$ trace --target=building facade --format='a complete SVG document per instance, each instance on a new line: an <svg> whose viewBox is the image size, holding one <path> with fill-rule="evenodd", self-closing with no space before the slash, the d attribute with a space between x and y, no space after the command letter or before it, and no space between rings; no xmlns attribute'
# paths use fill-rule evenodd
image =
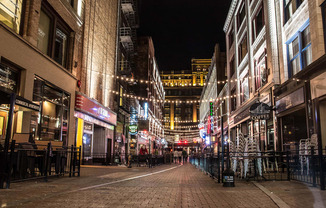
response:
<svg viewBox="0 0 326 208"><path fill-rule="evenodd" d="M280 60L280 86L274 90L275 96L275 102L278 131L278 139L277 148L283 150L298 150L300 145L301 140L315 137L319 151L326 145L325 121L325 85L323 82L325 75L325 67L323 66L325 53L325 2L320 0L313 1L305 0L296 2L292 1L287 2L279 1L275 3L279 10L277 19L280 23L277 28L279 32L278 37L279 48Z"/></svg>
<svg viewBox="0 0 326 208"><path fill-rule="evenodd" d="M221 108L217 108L223 103L218 98L223 96L226 93L228 93L225 86L226 84L226 67L225 69L226 56L225 52L221 52L218 43L215 48L211 63L208 71L207 78L202 91L200 99L201 100L199 109L200 111L200 123L203 125L206 132L205 142L202 145L214 148L214 150L217 150L217 143L220 136L220 128L221 128L219 116L226 114Z"/></svg>
<svg viewBox="0 0 326 208"><path fill-rule="evenodd" d="M231 138L234 142L240 133L250 137L254 137L260 146L260 150L271 150L275 149L275 117L271 116L269 120L254 120L250 119L249 110L252 105L257 102L261 102L271 106L274 98L273 91L276 85L280 84L278 53L278 45L277 38L275 5L274 1L264 0L256 0L252 1L246 0L233 0L231 5L224 28L226 35L227 61L227 70L229 93L229 126Z"/></svg>
<svg viewBox="0 0 326 208"><path fill-rule="evenodd" d="M227 67L228 75L230 115L229 120L230 136L233 141L240 132L247 136L256 138L260 145L261 150L276 150L283 151L300 149L300 142L310 138L316 138L315 142L320 151L326 142L323 128L325 117L325 92L323 83L325 67L323 67L325 52L325 2L320 0L316 1L303 0L275 1L264 0L248 1L239 1L233 0L231 5L224 29L226 33L227 53ZM249 106L257 102L268 104L272 112L269 120L250 120Z"/></svg>
<svg viewBox="0 0 326 208"><path fill-rule="evenodd" d="M198 138L198 132L194 131L198 128L199 114L199 102L202 90L205 84L209 67L211 63L211 59L191 59L191 66L192 70L174 71L162 71L161 76L167 99L164 105L164 119L167 139L172 142L186 141L190 143L193 142L193 138Z"/></svg>
<svg viewBox="0 0 326 208"><path fill-rule="evenodd" d="M16 1L0 1L0 37L1 87L2 99L0 112L1 116L1 141L12 132L14 138L16 134L30 135L30 140L37 142L57 141L63 145L75 145L75 121L74 117L75 95L77 81L76 74L81 70L82 54L79 50L82 46L82 35L84 19L84 1L50 0L20 0ZM6 99L8 94L16 95L16 101L11 99L11 107ZM10 110L14 105L16 109L11 117Z"/></svg>
<svg viewBox="0 0 326 208"><path fill-rule="evenodd" d="M163 145L164 141L161 140L164 139L163 116L163 111L165 96L163 86L159 72L159 68L155 58L155 52L154 45L153 41L151 37L138 37L138 51L136 62L137 67L134 76L138 81L134 87L134 91L138 98L139 103L144 112L139 114L142 116L139 119L139 130L138 145L144 145L149 147L149 153L154 153L155 149L161 152Z"/></svg>

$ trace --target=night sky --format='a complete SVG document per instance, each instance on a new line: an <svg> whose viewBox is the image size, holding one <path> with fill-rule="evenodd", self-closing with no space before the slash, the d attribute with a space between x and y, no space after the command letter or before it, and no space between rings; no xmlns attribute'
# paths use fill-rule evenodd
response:
<svg viewBox="0 0 326 208"><path fill-rule="evenodd" d="M215 44L220 42L221 50L225 51L225 35L223 28L229 8L231 0L140 0L140 27L138 30L138 35L143 36L152 36L154 42L155 54L160 70L190 70L191 66L191 58L211 58L213 54Z"/></svg>

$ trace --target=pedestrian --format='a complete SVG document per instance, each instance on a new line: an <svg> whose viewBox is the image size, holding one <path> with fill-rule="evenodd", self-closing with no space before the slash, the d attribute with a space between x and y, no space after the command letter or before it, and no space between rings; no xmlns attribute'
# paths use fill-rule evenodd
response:
<svg viewBox="0 0 326 208"><path fill-rule="evenodd" d="M187 153L185 149L183 149L182 154L183 160L183 162L184 164L187 160Z"/></svg>
<svg viewBox="0 0 326 208"><path fill-rule="evenodd" d="M178 157L178 152L179 151L175 150L173 156L174 154L174 161L176 164Z"/></svg>
<svg viewBox="0 0 326 208"><path fill-rule="evenodd" d="M181 163L182 159L182 151L178 151L179 163Z"/></svg>

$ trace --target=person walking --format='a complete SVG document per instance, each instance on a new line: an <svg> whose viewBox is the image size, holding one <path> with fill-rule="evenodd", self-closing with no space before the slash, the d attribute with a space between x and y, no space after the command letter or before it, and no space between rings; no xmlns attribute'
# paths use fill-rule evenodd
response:
<svg viewBox="0 0 326 208"><path fill-rule="evenodd" d="M173 154L174 156L174 161L176 164L178 157L178 151L176 149Z"/></svg>
<svg viewBox="0 0 326 208"><path fill-rule="evenodd" d="M183 149L182 154L183 160L183 162L184 164L187 160L187 153L185 149Z"/></svg>

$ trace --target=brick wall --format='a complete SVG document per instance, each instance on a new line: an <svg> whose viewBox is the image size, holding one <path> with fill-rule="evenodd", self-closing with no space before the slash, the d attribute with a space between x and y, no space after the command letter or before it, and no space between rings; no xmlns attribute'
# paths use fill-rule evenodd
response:
<svg viewBox="0 0 326 208"><path fill-rule="evenodd" d="M85 0L85 10L84 27L83 40L84 44L82 49L83 51L83 55L82 70L77 73L77 77L81 80L82 84L80 91L84 93L88 96L97 100L104 105L114 109L114 96L108 90L115 90L115 80L110 76L115 74L116 41L116 33L118 13L118 0Z"/></svg>

